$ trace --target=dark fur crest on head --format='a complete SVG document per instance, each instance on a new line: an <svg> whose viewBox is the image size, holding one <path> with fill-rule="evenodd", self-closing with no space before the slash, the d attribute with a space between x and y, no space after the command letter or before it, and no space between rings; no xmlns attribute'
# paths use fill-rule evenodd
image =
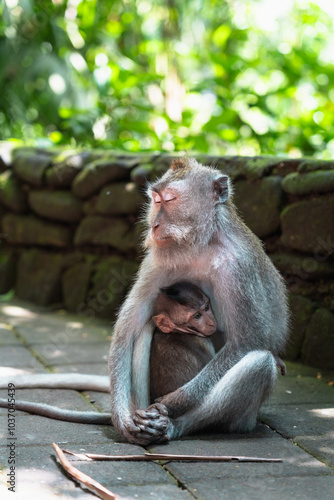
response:
<svg viewBox="0 0 334 500"><path fill-rule="evenodd" d="M202 291L195 285L189 282L182 281L160 289L161 292L166 295L169 299L173 300L179 304L185 306L198 310L203 304L205 297Z"/></svg>
<svg viewBox="0 0 334 500"><path fill-rule="evenodd" d="M171 173L171 177L176 180L184 178L189 172L191 169L191 163L188 158L177 158L172 161L170 169Z"/></svg>
<svg viewBox="0 0 334 500"><path fill-rule="evenodd" d="M173 160L170 167L172 171L178 171L176 170L187 168L186 160L181 158L177 158Z"/></svg>

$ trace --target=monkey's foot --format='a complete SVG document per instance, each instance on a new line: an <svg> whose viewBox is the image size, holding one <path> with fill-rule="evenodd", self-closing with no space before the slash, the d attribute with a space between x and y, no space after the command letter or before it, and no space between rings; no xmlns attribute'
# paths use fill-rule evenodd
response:
<svg viewBox="0 0 334 500"><path fill-rule="evenodd" d="M163 404L156 403L143 410L137 410L133 417L134 424L142 431L135 436L140 440L140 444L161 443L169 440L166 430L169 425L169 421L167 409Z"/></svg>
<svg viewBox="0 0 334 500"><path fill-rule="evenodd" d="M137 444L137 439L136 437L138 433L140 433L141 429L136 425L131 417L126 417L128 418L123 417L122 421L114 422L114 425L122 435L128 442L133 444Z"/></svg>

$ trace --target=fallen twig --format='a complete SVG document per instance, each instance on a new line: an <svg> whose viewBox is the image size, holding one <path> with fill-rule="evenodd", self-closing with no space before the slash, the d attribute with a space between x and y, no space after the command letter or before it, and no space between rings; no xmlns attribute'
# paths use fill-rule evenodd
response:
<svg viewBox="0 0 334 500"><path fill-rule="evenodd" d="M74 456L81 460L110 461L155 461L153 460L172 461L215 462L230 462L234 461L241 462L282 462L282 458L265 458L241 456L225 456L187 455L164 454L156 453L146 453L142 455L115 455L93 454L89 453L83 454L77 454L67 450L62 450L63 452Z"/></svg>
<svg viewBox="0 0 334 500"><path fill-rule="evenodd" d="M73 466L68 460L65 456L62 450L54 443L51 443L61 464L69 475L82 486L82 485L87 489L104 500L127 500L123 497L110 491L89 476L83 473Z"/></svg>

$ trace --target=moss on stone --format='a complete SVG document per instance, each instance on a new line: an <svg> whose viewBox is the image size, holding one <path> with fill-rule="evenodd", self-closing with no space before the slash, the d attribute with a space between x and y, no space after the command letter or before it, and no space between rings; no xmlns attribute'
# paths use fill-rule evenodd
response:
<svg viewBox="0 0 334 500"><path fill-rule="evenodd" d="M8 242L16 244L67 247L71 242L71 233L68 227L57 224L44 221L32 216L27 216L7 214L3 218L2 224L3 226L3 231L6 233Z"/></svg>
<svg viewBox="0 0 334 500"><path fill-rule="evenodd" d="M82 217L82 202L75 197L70 191L63 191L34 190L29 192L29 204L35 213L41 216L55 221L72 222L79 221Z"/></svg>
<svg viewBox="0 0 334 500"><path fill-rule="evenodd" d="M280 208L282 201L281 178L272 176L263 179L257 183L253 183L248 181L242 180L235 183L235 194L234 199L237 207L240 211L243 219L249 228L259 237L265 237L277 231L280 225Z"/></svg>
<svg viewBox="0 0 334 500"><path fill-rule="evenodd" d="M87 301L87 306L94 309L97 316L104 317L114 318L119 307L126 293L132 284L139 265L137 262L131 261L119 256L110 256L97 263L94 267L91 281L92 285L89 291L89 298Z"/></svg>
<svg viewBox="0 0 334 500"><path fill-rule="evenodd" d="M36 152L32 153L26 152L18 152L14 160L12 167L17 177L23 181L34 186L43 186L44 176L45 172L50 165L52 161L52 157L48 154L43 152Z"/></svg>
<svg viewBox="0 0 334 500"><path fill-rule="evenodd" d="M334 170L318 170L316 171L302 174L296 173L292 173L285 177L282 183L283 190L290 194L297 195L308 195L314 193L326 193L334 190Z"/></svg>
<svg viewBox="0 0 334 500"><path fill-rule="evenodd" d="M16 259L13 251L4 251L0 253L0 295L4 294L11 290L14 286L15 282L16 270Z"/></svg>
<svg viewBox="0 0 334 500"><path fill-rule="evenodd" d="M75 195L81 198L87 198L95 194L104 186L109 182L121 180L130 180L130 172L138 163L138 159L134 158L117 159L106 156L88 164L75 178L72 185L72 189Z"/></svg>
<svg viewBox="0 0 334 500"><path fill-rule="evenodd" d="M35 249L31 249L23 251L19 259L16 286L17 296L22 299L31 301L44 306L61 301L61 276L63 268L63 255L58 253L46 252Z"/></svg>
<svg viewBox="0 0 334 500"><path fill-rule="evenodd" d="M135 183L115 183L113 184L109 184L102 188L97 198L95 206L96 213L107 215L118 215L137 214L144 201L143 196L137 191Z"/></svg>
<svg viewBox="0 0 334 500"><path fill-rule="evenodd" d="M45 172L45 181L47 185L55 187L70 187L74 179L82 169L93 157L93 152L88 152L72 151L68 150L55 157L52 164Z"/></svg>
<svg viewBox="0 0 334 500"><path fill-rule="evenodd" d="M333 253L334 235L334 195L332 194L313 199L305 200L294 203L286 207L281 213L282 243L286 246L304 252L314 254L324 250L323 246L330 246L329 253Z"/></svg>
<svg viewBox="0 0 334 500"><path fill-rule="evenodd" d="M320 308L313 315L306 331L306 335L302 350L302 361L307 364L324 369L334 370L334 314L324 308Z"/></svg>
<svg viewBox="0 0 334 500"><path fill-rule="evenodd" d="M74 264L65 271L62 277L62 287L63 297L66 308L70 311L75 312L80 305L85 303L87 298L92 266L92 259L86 259L85 261Z"/></svg>
<svg viewBox="0 0 334 500"><path fill-rule="evenodd" d="M317 305L310 300L297 294L290 294L289 301L291 312L291 324L289 340L284 354L284 358L293 361L298 360L301 356L301 352L307 328Z"/></svg>
<svg viewBox="0 0 334 500"><path fill-rule="evenodd" d="M7 170L0 175L0 201L4 206L13 211L18 213L26 211L28 207L26 194L18 181L11 170Z"/></svg>
<svg viewBox="0 0 334 500"><path fill-rule="evenodd" d="M298 168L298 171L302 173L303 172L309 172L317 170L327 170L334 169L334 163L333 161L321 160L310 158L305 158L307 159L302 159Z"/></svg>
<svg viewBox="0 0 334 500"><path fill-rule="evenodd" d="M329 259L324 260L324 257L321 257L321 260L315 256L309 256L286 253L277 253L269 255L269 256L276 267L284 274L293 276L302 277L303 280L313 280L330 278L334 278L334 262Z"/></svg>
<svg viewBox="0 0 334 500"><path fill-rule="evenodd" d="M106 245L124 251L128 251L135 246L135 240L133 232L125 220L121 218L112 218L94 215L96 216L88 216L83 219L77 229L74 240L75 245L82 245L86 244L93 245Z"/></svg>

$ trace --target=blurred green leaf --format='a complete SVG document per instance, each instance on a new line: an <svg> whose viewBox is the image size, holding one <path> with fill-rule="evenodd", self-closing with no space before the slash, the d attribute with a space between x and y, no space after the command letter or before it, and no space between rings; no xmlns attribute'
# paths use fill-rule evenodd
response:
<svg viewBox="0 0 334 500"><path fill-rule="evenodd" d="M330 4L296 0L274 4L267 0L224 1L200 0L181 1L145 0L57 0L50 2L39 0L19 0L0 2L0 134L2 139L16 138L28 142L64 144L121 149L128 151L153 150L195 150L217 154L287 153L294 156L311 155L328 159L334 156L333 126L334 96L334 60L332 48L332 36L334 25L334 9Z"/></svg>

